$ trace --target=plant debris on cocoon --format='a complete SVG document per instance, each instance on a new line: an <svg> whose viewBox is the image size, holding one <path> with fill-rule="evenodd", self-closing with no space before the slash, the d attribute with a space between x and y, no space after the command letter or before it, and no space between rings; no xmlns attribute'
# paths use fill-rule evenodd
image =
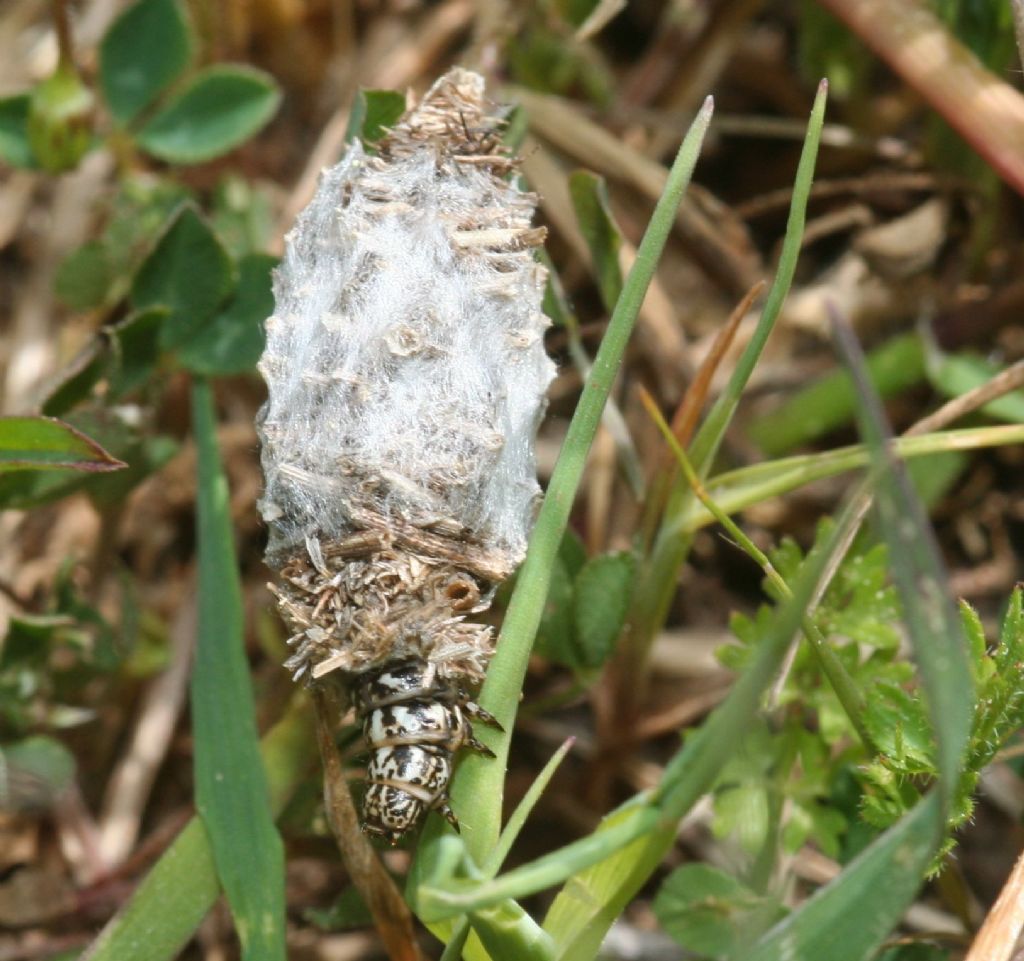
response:
<svg viewBox="0 0 1024 961"><path fill-rule="evenodd" d="M442 77L369 153L356 141L338 165L324 172L315 196L286 238L286 253L274 279L275 313L267 322L267 345L260 366L270 393L258 420L266 485L259 507L270 528L267 561L279 574L278 605L292 629L293 654L286 665L298 679L312 680L339 670L366 691L393 666L412 663L420 678L419 692L401 702L411 711L420 702L466 703L460 684L480 681L494 647L491 628L464 619L487 608L494 589L522 560L539 493L532 447L554 368L542 345L548 320L540 310L546 273L533 256L545 233L531 224L537 198L516 187L514 159L500 145L501 115L485 102L483 78L457 67ZM429 743L450 751L472 739L467 720L449 710L449 730ZM441 797L413 791L426 808L445 809L447 777ZM365 707L368 740L382 722L372 703ZM427 744L407 728L398 744Z"/></svg>

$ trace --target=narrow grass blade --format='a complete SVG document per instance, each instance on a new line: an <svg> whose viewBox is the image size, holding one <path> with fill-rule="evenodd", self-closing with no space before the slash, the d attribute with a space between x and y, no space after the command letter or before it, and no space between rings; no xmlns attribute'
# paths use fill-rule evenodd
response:
<svg viewBox="0 0 1024 961"><path fill-rule="evenodd" d="M260 756L251 683L243 645L243 615L226 480L221 469L216 439L216 424L211 388L206 381L196 380L192 393L194 431L198 452L198 499L197 532L199 569L198 636L192 682L191 705L195 743L196 804L209 836L219 876L232 911L246 961L285 961L283 845L272 818L268 784Z"/></svg>
<svg viewBox="0 0 1024 961"><path fill-rule="evenodd" d="M820 379L795 393L776 409L751 422L747 428L747 435L768 456L777 456L854 421L857 397L849 372L838 370L825 375ZM918 333L907 333L890 339L869 354L867 364L869 373L876 390L885 398L923 381L926 372L925 352Z"/></svg>
<svg viewBox="0 0 1024 961"><path fill-rule="evenodd" d="M652 871L675 836L676 822L709 787L757 708L761 693L767 688L799 626L834 546L839 542L852 518L848 510L826 542L809 556L793 585L793 597L782 604L752 663L723 702L669 763L657 791L634 799L609 816L594 833L494 880L450 881L443 886L420 891L424 916L436 920L536 892L577 874L556 901L544 926L559 943L559 957L586 957L581 944L566 953L567 943L579 934L589 945L603 936L602 922L609 924ZM567 898L575 906L563 920L559 907Z"/></svg>
<svg viewBox="0 0 1024 961"><path fill-rule="evenodd" d="M605 931L661 861L675 839L676 823L710 787L759 706L761 696L774 677L818 587L818 583L832 555L856 519L852 504L843 511L830 538L808 557L792 585L792 596L777 609L771 628L761 642L755 658L725 699L668 764L658 791L660 815L659 830L604 862L571 878L555 900L543 926L557 940L559 961L583 961L594 956Z"/></svg>
<svg viewBox="0 0 1024 961"><path fill-rule="evenodd" d="M819 84L794 182L794 188L781 255L773 282L767 294L762 314L750 342L744 351L725 389L709 414L694 442L692 456L695 465L705 469L717 450L749 379L770 335L792 283L802 243L807 204L812 185L828 90L827 81L822 80Z"/></svg>
<svg viewBox="0 0 1024 961"><path fill-rule="evenodd" d="M489 879L496 875L534 807L546 788L558 767L571 749L575 739L571 737L555 752L535 779L509 819L499 839L498 844L483 866L483 875ZM441 961L453 961L459 957L470 928L470 920L462 919L457 924L446 946ZM493 938L489 939L481 929L482 921L477 917L473 924L482 942L493 948ZM523 936L524 931L516 931L517 935ZM529 937L533 932L525 932Z"/></svg>
<svg viewBox="0 0 1024 961"><path fill-rule="evenodd" d="M481 697L482 704L494 714L507 732L497 736L489 731L481 734L498 756L496 761L471 757L464 759L454 781L454 804L465 826L464 837L471 857L481 864L497 842L500 826L504 777L510 737L529 654L545 603L551 571L582 473L587 455L639 309L675 217L675 213L696 162L703 137L711 120L712 104L708 100L684 140L621 295L574 416L548 489L510 605Z"/></svg>
<svg viewBox="0 0 1024 961"><path fill-rule="evenodd" d="M974 694L969 662L959 616L947 590L947 578L931 525L907 478L903 466L889 453L889 434L879 400L869 385L860 348L846 325L836 315L833 325L837 341L854 379L860 399L858 420L878 475L876 500L881 532L889 547L892 570L922 678L936 739L940 791L945 799L956 789L973 718Z"/></svg>
<svg viewBox="0 0 1024 961"><path fill-rule="evenodd" d="M769 498L790 492L812 482L868 466L872 459L865 445L852 445L814 454L798 455L753 465L718 475L708 480L705 485L709 495L724 513L733 514ZM892 455L903 461L938 454L1024 443L1024 425L1009 425L953 430L921 435L909 435L893 439L890 448ZM714 518L702 504L693 503L679 521L682 531L691 532L712 522Z"/></svg>
<svg viewBox="0 0 1024 961"><path fill-rule="evenodd" d="M105 927L79 961L170 961L180 953L220 894L220 888L209 837L200 817L194 817L160 858L125 906ZM279 813L300 781L308 775L316 757L316 743L305 704L296 696L291 710L262 738L261 751L268 776L272 808Z"/></svg>
<svg viewBox="0 0 1024 961"><path fill-rule="evenodd" d="M822 80L813 106L795 180L786 233L778 267L753 336L744 351L724 391L712 408L693 442L691 459L701 478L705 477L738 404L743 390L773 328L792 282L800 249L827 98L827 84ZM634 635L641 648L636 655L641 664L646 661L646 648L664 622L677 581L677 573L689 550L689 538L677 525L694 500L685 485L679 485L671 497L649 561L640 569L631 620Z"/></svg>
<svg viewBox="0 0 1024 961"><path fill-rule="evenodd" d="M752 952L746 954L742 961L791 961L795 959L827 959L831 961L863 961L874 956L879 945L913 901L940 837L943 819L937 794L932 793L862 852L840 875L764 936Z"/></svg>

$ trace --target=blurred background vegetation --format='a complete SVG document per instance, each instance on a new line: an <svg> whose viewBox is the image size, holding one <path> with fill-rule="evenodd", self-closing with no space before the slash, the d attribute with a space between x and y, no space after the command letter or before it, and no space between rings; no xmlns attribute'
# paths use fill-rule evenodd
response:
<svg viewBox="0 0 1024 961"><path fill-rule="evenodd" d="M1010 0L556 0L536 3L319 0L5 0L0 9L0 488L0 960L79 956L195 813L193 717L204 692L188 689L200 587L225 602L224 630L245 641L260 734L278 725L288 761L269 759L271 801L284 842L287 956L334 961L378 957L382 949L353 895L326 823L312 733L279 727L304 711L281 664L286 650L261 563L265 533L254 506L261 484L253 419L265 391L255 370L281 238L351 135L370 138L452 63L483 71L495 101L517 105L508 127L548 232L550 348L560 367L537 448L545 482L678 145L708 93L717 106L698 167L650 287L558 554L514 737L506 791L513 805L566 737L576 740L517 842L512 867L589 833L614 806L659 782L680 738L721 702L769 628L762 568L693 505L686 565L669 572L670 600L642 654L627 642L658 513L653 496L668 456L641 389L671 418L686 398L718 397L758 321L748 301L716 367L703 366L738 303L775 270L817 80L829 78L830 98L794 285L718 454L711 492L791 585L853 481L837 449L856 442L857 394L832 349L827 303L853 326L896 432L1024 359L1021 194L1024 190L1024 102ZM663 860L609 929L604 958L739 957L914 805L942 770L912 666L887 548L869 528L856 543L814 613L865 706L853 712L809 644L796 648L756 720L731 744L710 796L690 809ZM921 893L879 955L890 961L964 958L1024 842L1020 680L1024 622L1014 585L1022 575L1024 449L1011 433L936 442L909 463L915 490L928 509L961 615L979 700L961 780L946 817L951 832ZM184 948L185 958L231 958L239 953L228 910L218 904ZM1024 424L1024 394L1015 389L970 414L960 426L988 430ZM202 556L203 526L232 532L240 580L216 580L233 561ZM218 446L230 498L202 507L202 473L215 484ZM387 867L404 874L412 852L387 852ZM552 900L541 893L523 902L538 916Z"/></svg>

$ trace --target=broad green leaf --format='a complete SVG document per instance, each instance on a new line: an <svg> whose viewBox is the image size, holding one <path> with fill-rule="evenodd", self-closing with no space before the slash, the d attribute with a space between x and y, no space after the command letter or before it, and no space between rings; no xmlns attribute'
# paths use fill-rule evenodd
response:
<svg viewBox="0 0 1024 961"><path fill-rule="evenodd" d="M0 771L4 772L0 780L0 808L8 812L17 813L37 812L50 810L73 781L75 770L74 756L63 744L51 737L38 735L0 746Z"/></svg>
<svg viewBox="0 0 1024 961"><path fill-rule="evenodd" d="M128 124L184 71L191 58L191 36L184 12L178 0L141 0L122 13L107 32L101 44L99 78L102 91L111 113L120 126Z"/></svg>
<svg viewBox="0 0 1024 961"><path fill-rule="evenodd" d="M264 322L273 311L274 301L271 286L271 273L277 262L276 258L263 254L252 254L242 258L238 265L239 279L234 294L221 311L177 350L177 357L180 363L194 373L206 375L223 375L243 372L254 368L262 353L265 343Z"/></svg>
<svg viewBox="0 0 1024 961"><path fill-rule="evenodd" d="M593 669L603 664L612 653L628 612L635 566L635 557L627 551L595 557L588 561L576 578L573 597L575 635L580 667Z"/></svg>
<svg viewBox="0 0 1024 961"><path fill-rule="evenodd" d="M66 469L90 472L101 472L118 470L127 466L97 443L70 425L54 418L22 416L0 418L0 473L18 470L55 470Z"/></svg>
<svg viewBox="0 0 1024 961"><path fill-rule="evenodd" d="M234 286L235 278L230 258L216 236L192 206L184 206L172 220L135 277L131 292L132 303L137 308L165 307L171 313L160 326L159 344L164 350L177 347L196 334L210 319Z"/></svg>
<svg viewBox="0 0 1024 961"><path fill-rule="evenodd" d="M0 161L19 168L31 168L37 165L28 139L28 120L31 98L29 94L20 94L0 99Z"/></svg>
<svg viewBox="0 0 1024 961"><path fill-rule="evenodd" d="M215 66L202 71L176 96L141 128L137 138L139 145L154 156L171 163L186 164L201 163L223 155L258 132L274 116L280 101L280 92L274 80L267 74L253 68L237 66Z"/></svg>
<svg viewBox="0 0 1024 961"><path fill-rule="evenodd" d="M358 138L366 145L371 145L382 138L390 127L394 125L406 110L405 97L399 92L388 90L373 90L361 89L355 99L345 136L346 144Z"/></svg>
<svg viewBox="0 0 1024 961"><path fill-rule="evenodd" d="M789 961L793 959L827 959L831 961L865 961L873 956L879 945L913 901L941 834L943 820L937 795L933 792L895 825L870 845L848 865L841 874L766 934L752 951L743 952L741 961Z"/></svg>
<svg viewBox="0 0 1024 961"><path fill-rule="evenodd" d="M612 310L622 290L622 275L619 263L619 252L622 242L621 234L612 214L605 180L587 171L577 171L569 177L569 191L579 226L590 251L603 304L607 310Z"/></svg>
<svg viewBox="0 0 1024 961"><path fill-rule="evenodd" d="M772 898L759 895L736 879L717 868L704 864L687 864L675 870L663 883L653 903L654 914L665 931L683 947L698 954L716 957L732 954L748 945L757 935L786 912L781 904Z"/></svg>
<svg viewBox="0 0 1024 961"><path fill-rule="evenodd" d="M838 370L801 389L776 409L752 421L746 429L748 437L770 456L777 456L818 438L853 421L856 409L856 394L849 372ZM915 332L894 337L872 351L868 357L868 370L876 390L885 398L921 382L925 375L925 352L919 337Z"/></svg>
<svg viewBox="0 0 1024 961"><path fill-rule="evenodd" d="M83 490L99 505L121 502L130 490L165 463L177 450L177 443L166 437L142 438L127 428L118 429L109 425L102 431L102 444L126 466L118 471L91 472L36 469L0 472L0 507L24 510L56 501L76 491ZM95 419L76 416L76 422L88 421L89 434L96 434Z"/></svg>
<svg viewBox="0 0 1024 961"><path fill-rule="evenodd" d="M110 288L113 278L106 247L101 241L91 240L75 250L61 262L56 275L54 285L55 293L66 305L75 310L88 310L102 305Z"/></svg>
<svg viewBox="0 0 1024 961"><path fill-rule="evenodd" d="M197 380L192 392L194 430L198 453L198 483L196 531L198 546L198 634L191 691L197 809L208 833L218 873L233 914L242 947L243 959L270 961L286 958L283 845L273 821L268 785L260 755L250 674L244 648L244 625L239 574L235 554L227 484L220 465L212 391L208 383Z"/></svg>
<svg viewBox="0 0 1024 961"><path fill-rule="evenodd" d="M98 383L107 370L110 359L110 353L107 341L99 336L93 338L77 357L60 374L60 378L42 405L41 412L47 416L60 417L87 397L92 388Z"/></svg>
<svg viewBox="0 0 1024 961"><path fill-rule="evenodd" d="M220 890L209 837L201 819L194 817L134 891L127 903L104 928L79 961L171 961L178 956L220 894ZM268 774L272 810L279 814L297 786L308 776L316 757L316 743L309 715L300 697L295 697L290 711L262 738L261 751Z"/></svg>
<svg viewBox="0 0 1024 961"><path fill-rule="evenodd" d="M111 339L116 360L115 367L109 378L110 393L113 398L119 398L141 387L155 371L160 353L161 328L171 316L171 310L158 306L136 311L111 328Z"/></svg>

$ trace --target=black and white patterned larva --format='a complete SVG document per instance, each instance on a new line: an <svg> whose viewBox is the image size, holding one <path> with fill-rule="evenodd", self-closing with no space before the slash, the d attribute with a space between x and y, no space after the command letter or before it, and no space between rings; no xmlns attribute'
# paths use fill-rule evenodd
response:
<svg viewBox="0 0 1024 961"><path fill-rule="evenodd" d="M470 619L486 610L495 588L522 560L538 494L532 447L553 367L542 346L547 321L540 309L545 273L532 254L544 232L531 224L536 198L519 190L511 177L516 163L498 145L501 118L487 106L480 76L454 68L368 153L357 143L322 177L317 193L287 237L285 257L275 276L275 313L267 322L267 346L260 365L269 393L258 422L266 487L259 506L270 528L267 561L281 575L274 591L291 632L293 654L286 664L296 678L312 684L330 674L341 678L362 722L369 758L363 813L365 831L394 843L435 809L456 824L447 799L454 754L462 747L483 749L473 736L471 721L493 721L465 693L481 682L493 651L493 629Z"/></svg>

